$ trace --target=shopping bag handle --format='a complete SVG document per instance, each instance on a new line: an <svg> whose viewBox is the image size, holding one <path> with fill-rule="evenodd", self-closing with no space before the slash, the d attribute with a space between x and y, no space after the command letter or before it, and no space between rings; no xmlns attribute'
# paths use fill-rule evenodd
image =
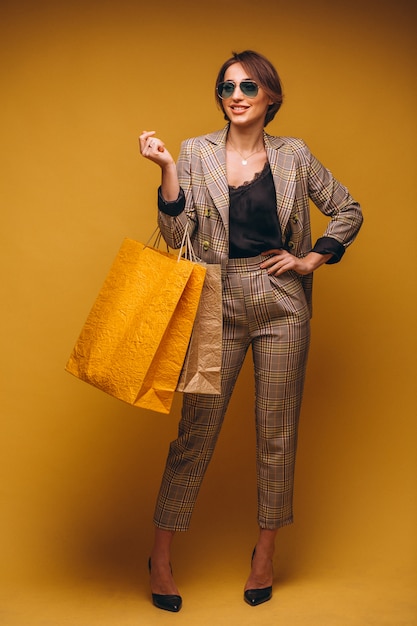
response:
<svg viewBox="0 0 417 626"><path fill-rule="evenodd" d="M177 261L179 261L183 258L190 260L194 262L202 262L196 254L193 248L189 232L189 223L187 222L181 242L181 244L178 252ZM158 249L160 246L162 238L162 234L158 225L149 238L145 246L146 247L150 246ZM166 245L167 251L170 252L169 247L170 246Z"/></svg>
<svg viewBox="0 0 417 626"><path fill-rule="evenodd" d="M184 249L184 258L185 258L194 262L199 262L201 261L197 256L192 245L190 236L189 231L189 223L187 222L184 232L178 256L179 261L181 257Z"/></svg>
<svg viewBox="0 0 417 626"><path fill-rule="evenodd" d="M146 244L145 243L145 247L149 247L150 246L155 248L159 248L162 237L162 234L160 230L159 226L157 226L149 238ZM168 250L168 245L167 247L167 252Z"/></svg>

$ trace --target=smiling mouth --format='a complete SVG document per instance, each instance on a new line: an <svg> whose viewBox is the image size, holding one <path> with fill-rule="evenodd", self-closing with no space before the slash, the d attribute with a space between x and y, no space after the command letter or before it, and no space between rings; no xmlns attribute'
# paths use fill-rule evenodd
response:
<svg viewBox="0 0 417 626"><path fill-rule="evenodd" d="M239 105L235 105L230 107L232 110L233 111L239 113L239 112L243 112L247 111L249 107L247 107Z"/></svg>

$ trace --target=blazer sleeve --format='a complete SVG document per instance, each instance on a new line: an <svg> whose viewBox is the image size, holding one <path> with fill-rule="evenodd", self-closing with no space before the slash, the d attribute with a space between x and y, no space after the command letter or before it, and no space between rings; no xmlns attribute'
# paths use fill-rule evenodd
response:
<svg viewBox="0 0 417 626"><path fill-rule="evenodd" d="M196 218L193 200L191 180L191 155L190 146L191 140L182 141L180 152L177 163L177 169L180 187L180 194L177 200L171 206L171 211L167 203L163 206L163 201L159 191L158 196L158 223L165 241L171 247L175 249L180 247L182 242L186 226L188 226L190 238L196 228Z"/></svg>
<svg viewBox="0 0 417 626"><path fill-rule="evenodd" d="M321 238L331 238L335 240L345 249L355 240L363 221L363 217L360 205L353 198L346 187L337 180L328 169L324 167L318 159L305 147L308 171L308 195L321 212L331 218Z"/></svg>

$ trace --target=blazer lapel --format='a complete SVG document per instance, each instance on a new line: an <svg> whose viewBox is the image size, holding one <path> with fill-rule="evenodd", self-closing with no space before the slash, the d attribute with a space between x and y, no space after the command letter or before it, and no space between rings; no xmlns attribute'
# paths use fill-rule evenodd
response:
<svg viewBox="0 0 417 626"><path fill-rule="evenodd" d="M274 181L276 191L277 207L277 211L282 233L284 233L293 207L296 187L296 169L293 154L279 148L285 145L281 138L272 136L265 134L264 137L267 155Z"/></svg>
<svg viewBox="0 0 417 626"><path fill-rule="evenodd" d="M206 141L201 148L201 153L202 167L206 186L211 197L222 218L222 219L228 231L229 215L229 190L227 181L226 162L226 148L225 148L228 125L220 131L209 134L205 137Z"/></svg>
<svg viewBox="0 0 417 626"><path fill-rule="evenodd" d="M206 185L210 195L223 220L227 231L229 223L229 190L227 182L226 161L226 148L225 148L228 126L223 129L205 136L206 141L201 148L202 167ZM274 137L264 133L264 138L267 155L274 181L276 191L277 211L282 233L284 233L293 207L296 187L296 170L294 158L291 152L279 149L286 144L280 137Z"/></svg>

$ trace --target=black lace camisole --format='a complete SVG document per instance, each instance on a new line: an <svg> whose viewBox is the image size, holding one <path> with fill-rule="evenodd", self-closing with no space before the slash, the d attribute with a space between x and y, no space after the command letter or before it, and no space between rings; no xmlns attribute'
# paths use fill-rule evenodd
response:
<svg viewBox="0 0 417 626"><path fill-rule="evenodd" d="M229 258L240 258L256 256L270 249L283 248L281 230L277 214L275 186L269 164L267 161L262 171L255 175L253 180L238 187L229 186L230 201L229 214L230 237L229 242Z"/></svg>

